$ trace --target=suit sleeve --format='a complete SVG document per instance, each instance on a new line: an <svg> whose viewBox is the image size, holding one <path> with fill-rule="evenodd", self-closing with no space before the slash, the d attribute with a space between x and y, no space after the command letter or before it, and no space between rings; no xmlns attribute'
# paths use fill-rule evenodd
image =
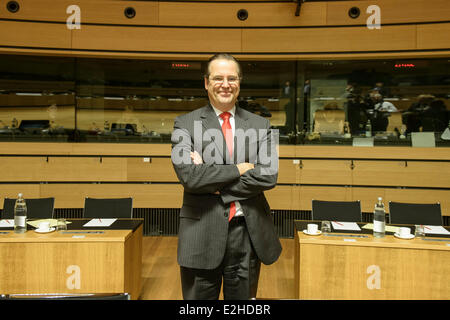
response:
<svg viewBox="0 0 450 320"><path fill-rule="evenodd" d="M269 122L267 120L266 125L265 135L259 137L258 148L257 162L254 169L248 171L240 177L240 178L225 186L220 192L223 202L227 204L234 201L239 201L254 197L264 191L274 188L276 184L278 175L278 165L277 138L273 131L271 131Z"/></svg>
<svg viewBox="0 0 450 320"><path fill-rule="evenodd" d="M191 135L187 129L183 127L182 122L179 118L175 118L174 129L172 136L172 151L171 156L173 166L179 180L183 186L186 192L199 194L216 192L240 177L239 171L234 164L227 165L223 164L194 164L190 157L190 152L194 150L193 141Z"/></svg>

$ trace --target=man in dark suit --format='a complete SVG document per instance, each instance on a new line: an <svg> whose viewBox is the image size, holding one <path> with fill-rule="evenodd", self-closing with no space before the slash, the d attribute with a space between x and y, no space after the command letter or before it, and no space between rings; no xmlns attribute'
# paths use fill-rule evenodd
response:
<svg viewBox="0 0 450 320"><path fill-rule="evenodd" d="M172 138L172 162L177 175L184 188L183 203L180 213L180 219L178 247L178 262L180 266L182 289L184 299L218 299L223 278L223 293L225 299L248 299L256 297L260 267L260 263L271 264L277 260L282 249L271 218L270 208L263 192L276 186L278 163L276 142L268 120L238 107L235 104L239 94L242 76L239 64L230 54L218 54L209 59L204 79L204 83L210 102L207 106L176 118Z"/></svg>

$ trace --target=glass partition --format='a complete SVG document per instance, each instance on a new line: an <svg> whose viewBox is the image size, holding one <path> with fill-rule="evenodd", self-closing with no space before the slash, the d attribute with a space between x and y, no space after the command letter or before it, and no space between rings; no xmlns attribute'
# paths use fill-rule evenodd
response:
<svg viewBox="0 0 450 320"><path fill-rule="evenodd" d="M296 91L295 62L280 61L272 62L264 62L242 61L241 64L243 71L243 80L241 84L241 88L239 100L239 106L268 119L272 127L278 129L280 134L280 143L295 143L295 136L297 131L296 116Z"/></svg>
<svg viewBox="0 0 450 320"><path fill-rule="evenodd" d="M29 141L39 141L43 140L58 141L67 141L70 137L75 128L75 92L74 69L74 59L68 58L21 56L0 56L0 140Z"/></svg>
<svg viewBox="0 0 450 320"><path fill-rule="evenodd" d="M411 132L434 132L436 143L446 145L446 135L441 136L449 124L450 96L450 59L422 59L416 60L331 61L305 62L305 77L308 83L310 95L305 108L307 133L305 143L326 143L351 144L354 137L372 137L376 144L404 144L411 145Z"/></svg>
<svg viewBox="0 0 450 320"><path fill-rule="evenodd" d="M139 142L169 142L174 120L176 116L208 104L206 93L202 86L201 62L185 62L121 60L107 60L79 59L77 65L77 128L86 141Z"/></svg>
<svg viewBox="0 0 450 320"><path fill-rule="evenodd" d="M420 132L434 133L435 145L449 145L450 75L450 59L393 60L263 61L242 60L243 79L238 104L243 108L267 118L273 127L279 129L281 144L354 144L356 139L370 138L375 145L413 145L411 137ZM8 55L0 55L0 139L6 141L142 142L169 143L175 117L206 105L208 101L203 79L205 61L105 59Z"/></svg>

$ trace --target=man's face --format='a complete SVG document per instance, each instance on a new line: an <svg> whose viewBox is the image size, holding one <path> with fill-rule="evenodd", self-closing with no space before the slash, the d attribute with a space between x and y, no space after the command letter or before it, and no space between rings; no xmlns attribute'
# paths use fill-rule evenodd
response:
<svg viewBox="0 0 450 320"><path fill-rule="evenodd" d="M205 88L208 92L208 96L210 101L213 106L222 111L228 111L232 109L238 97L240 90L240 81L238 73L238 66L233 60L217 59L212 61L209 68L209 78L205 78Z"/></svg>

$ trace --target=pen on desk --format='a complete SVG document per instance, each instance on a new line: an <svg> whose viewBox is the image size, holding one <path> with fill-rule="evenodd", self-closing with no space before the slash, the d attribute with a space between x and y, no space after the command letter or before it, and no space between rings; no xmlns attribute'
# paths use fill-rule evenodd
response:
<svg viewBox="0 0 450 320"><path fill-rule="evenodd" d="M343 224L339 222L335 221L332 221L341 226L343 226Z"/></svg>
<svg viewBox="0 0 450 320"><path fill-rule="evenodd" d="M432 230L432 229L426 226L424 226L425 229Z"/></svg>

